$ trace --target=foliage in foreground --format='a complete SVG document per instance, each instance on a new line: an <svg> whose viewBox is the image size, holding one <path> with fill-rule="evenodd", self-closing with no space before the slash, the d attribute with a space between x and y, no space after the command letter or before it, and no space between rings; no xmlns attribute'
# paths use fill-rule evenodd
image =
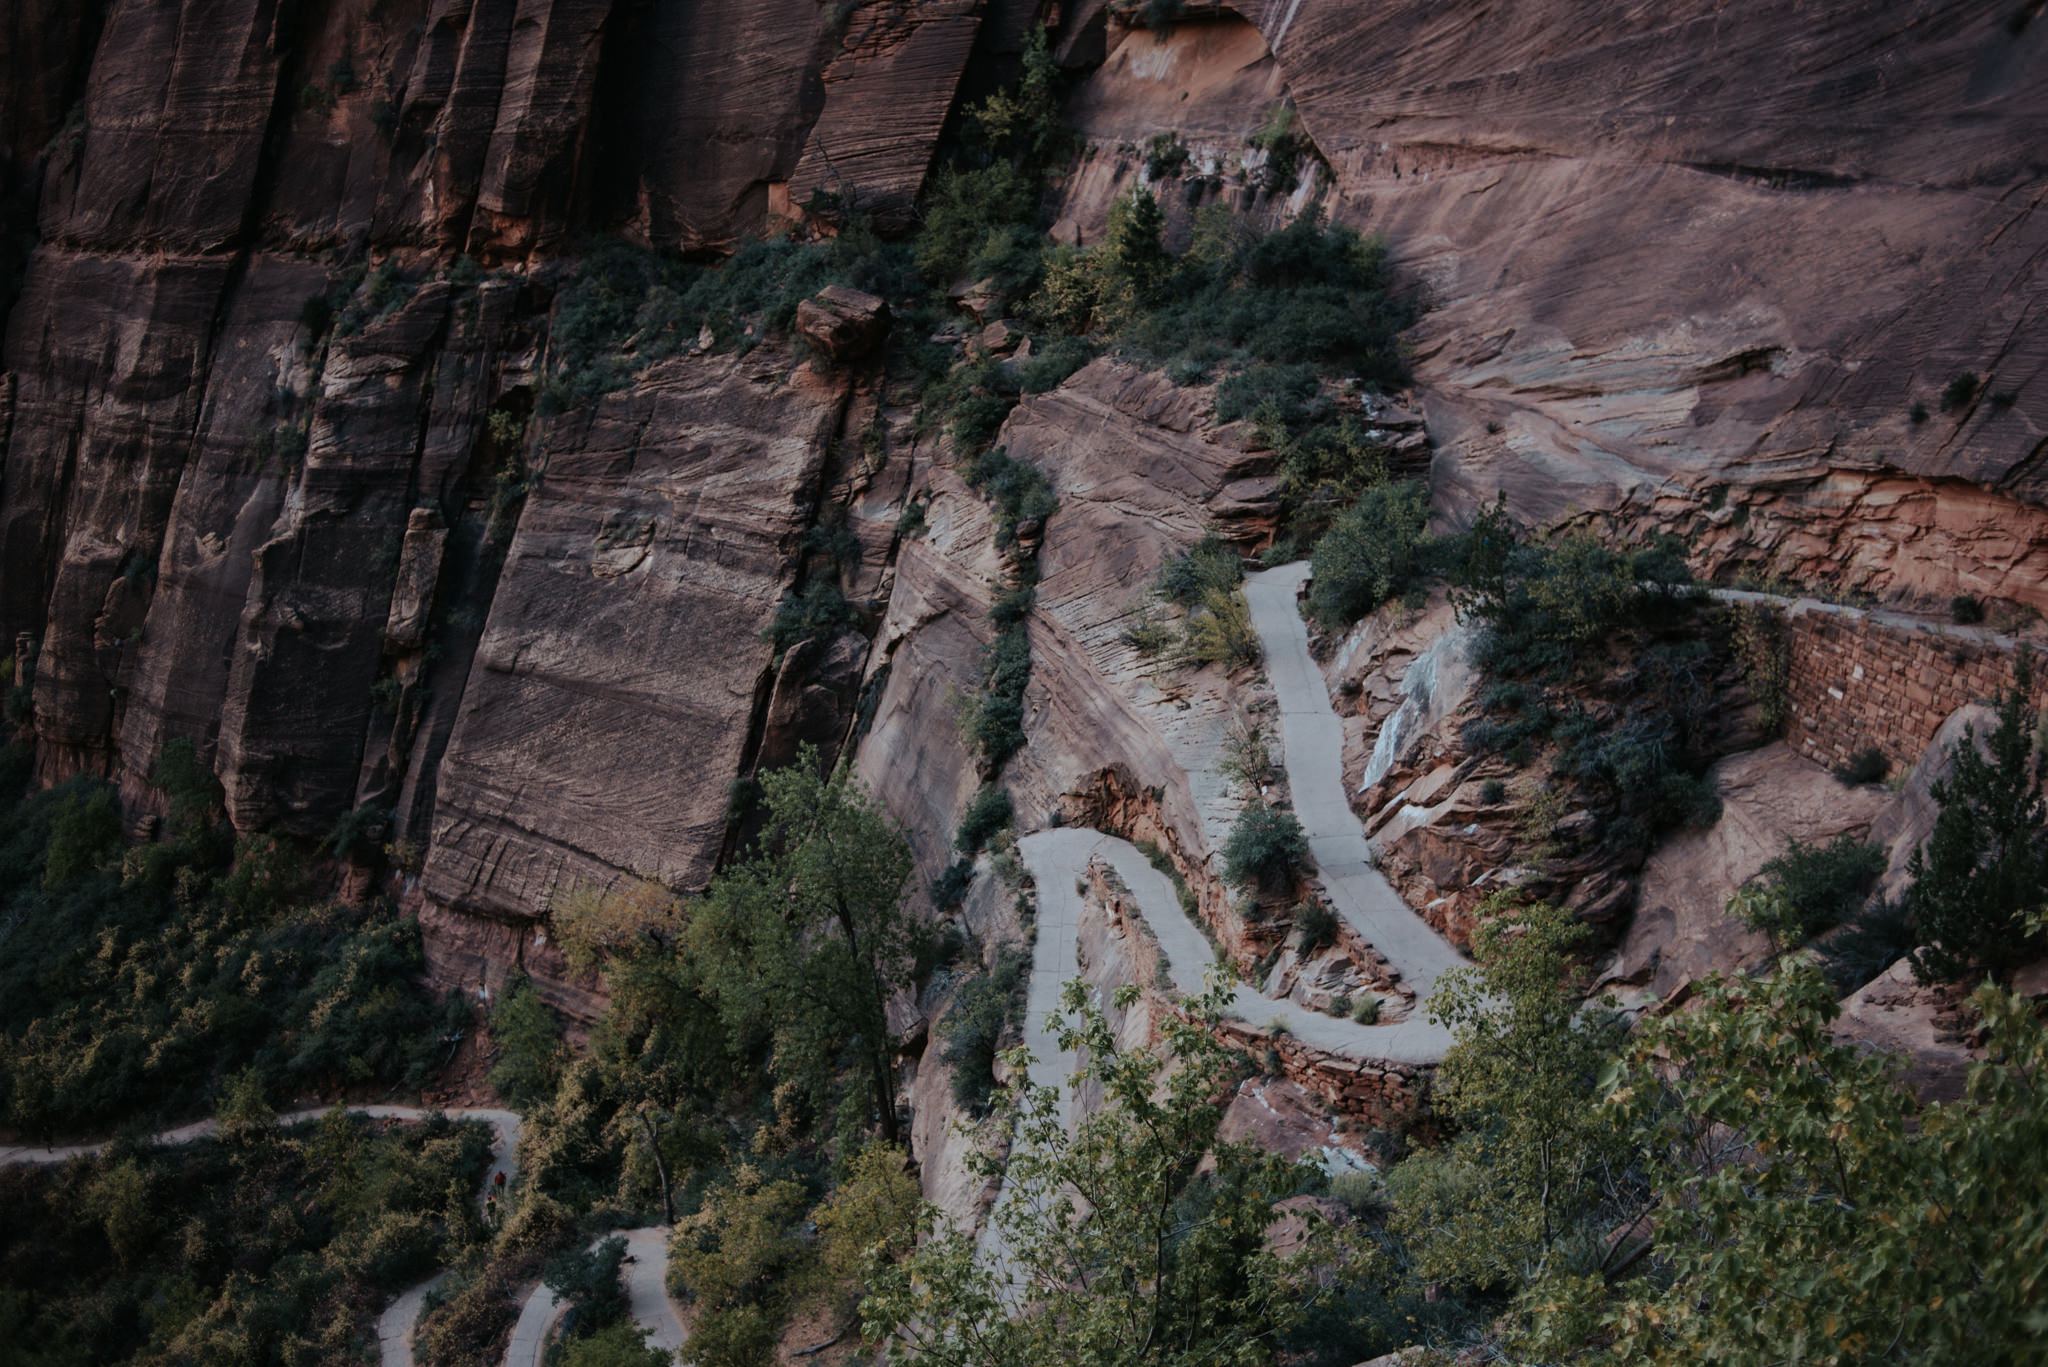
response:
<svg viewBox="0 0 2048 1367"><path fill-rule="evenodd" d="M993 1219L1006 1258L979 1258L973 1238L949 1226L938 1229L900 1264L877 1266L862 1321L872 1341L891 1335L891 1360L963 1367L1033 1367L1050 1361L1089 1365L1271 1362L1278 1340L1328 1295L1309 1259L1278 1255L1267 1245L1278 1203L1313 1179L1310 1169L1249 1146L1215 1141L1236 1062L1211 1031L1229 991L1220 980L1189 1006L1190 1019L1168 1018L1161 1052L1121 1049L1107 1020L1078 980L1066 988L1061 1047L1082 1049L1084 1083L1101 1087L1105 1106L1067 1129L1053 1088L1021 1088L1009 1101L1018 1136ZM1317 1217L1307 1216L1326 1266L1348 1276L1358 1272L1321 1239ZM1029 1058L1021 1049L1010 1058L1020 1076ZM1117 1005L1128 1007L1137 989L1124 988ZM1214 1154L1214 1170L1197 1173L1205 1154ZM1002 1170L999 1159L983 1154L988 1172Z"/></svg>
<svg viewBox="0 0 2048 1367"><path fill-rule="evenodd" d="M1661 1276L1622 1287L1603 1317L1618 1361L1764 1366L1793 1358L1814 1363L1915 1362L2023 1363L2036 1360L2048 1322L2048 1167L2020 1158L2048 1147L2048 1033L2027 1002L1986 986L1971 999L1990 1033L1986 1059L1973 1067L1964 1100L1917 1106L1896 1060L1836 1042L1830 1028L1837 1011L1832 987L1818 971L1798 965L1758 981L1711 984L1701 1010L1658 1019L1645 1029L1611 1095L1617 1110L1646 1124L1666 1214L1659 1222Z"/></svg>

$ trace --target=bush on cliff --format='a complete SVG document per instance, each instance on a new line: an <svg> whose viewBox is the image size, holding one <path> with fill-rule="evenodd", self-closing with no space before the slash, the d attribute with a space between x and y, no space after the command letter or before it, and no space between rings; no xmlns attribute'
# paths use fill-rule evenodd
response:
<svg viewBox="0 0 2048 1367"><path fill-rule="evenodd" d="M1419 482L1407 481L1370 488L1315 544L1311 559L1312 579L1308 606L1312 615L1328 629L1339 630L1360 619L1416 581L1428 566L1432 544L1427 535L1428 492Z"/></svg>
<svg viewBox="0 0 2048 1367"><path fill-rule="evenodd" d="M1254 800L1241 811L1222 849L1226 874L1234 884L1270 886L1280 884L1309 859L1309 847L1306 835L1295 815Z"/></svg>

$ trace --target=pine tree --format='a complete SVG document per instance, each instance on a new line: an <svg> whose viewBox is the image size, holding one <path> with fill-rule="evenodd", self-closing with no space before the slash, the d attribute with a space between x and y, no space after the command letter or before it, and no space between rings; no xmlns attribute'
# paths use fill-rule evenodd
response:
<svg viewBox="0 0 2048 1367"><path fill-rule="evenodd" d="M1907 870L1914 881L1906 899L1919 945L1910 958L1921 982L1954 981L2003 971L2042 952L2042 936L2030 933L2024 917L2048 898L2048 830L2043 829L2042 769L2033 741L2034 719L2029 703L2033 667L2024 650L2017 659L2013 685L1997 697L1999 720L1982 754L1970 729L1951 751L1953 773L1931 789L1940 809L1929 841L1913 853Z"/></svg>

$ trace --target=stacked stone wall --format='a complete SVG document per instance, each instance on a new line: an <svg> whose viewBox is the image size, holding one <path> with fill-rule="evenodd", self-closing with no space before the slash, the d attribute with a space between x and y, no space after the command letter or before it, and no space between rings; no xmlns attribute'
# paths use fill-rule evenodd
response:
<svg viewBox="0 0 2048 1367"><path fill-rule="evenodd" d="M1915 764L1944 721L1960 706L1990 699L2012 679L2016 641L1993 631L1902 618L1894 615L1800 604L1787 613L1789 745L1814 761L1836 768L1864 749L1875 747L1888 759L1896 773Z"/></svg>

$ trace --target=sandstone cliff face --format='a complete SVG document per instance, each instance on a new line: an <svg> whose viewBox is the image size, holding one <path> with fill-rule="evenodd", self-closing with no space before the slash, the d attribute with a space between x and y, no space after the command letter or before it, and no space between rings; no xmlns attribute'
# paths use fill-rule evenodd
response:
<svg viewBox="0 0 2048 1367"><path fill-rule="evenodd" d="M35 640L38 774L116 773L133 808L166 741L189 738L221 774L236 821L322 836L351 808L378 808L451 982L529 962L572 1009L591 1010L530 924L558 886L639 871L697 886L744 832L726 816L732 781L809 743L859 742L860 771L911 828L925 878L946 866L957 815L981 779L955 725L1006 569L988 512L870 370L816 376L779 350L667 360L584 412L536 419L556 287L585 232L616 232L665 249L717 251L825 193L901 227L958 101L1019 48L1035 4L624 3L620 0L22 1L0 19L0 442L0 641ZM1207 203L1267 224L1317 207L1387 237L1431 306L1415 337L1440 512L1453 521L1501 487L1527 519L1591 513L1688 532L1709 571L1752 565L1885 595L2048 601L2042 297L2048 20L1951 3L1792 9L1689 0L1636 14L1244 0L1197 6L1165 36L1121 28L1095 3L1069 5L1057 44L1086 146L1062 184L1057 235L1086 243L1163 132L1189 154L1161 183L1175 234ZM1212 773L1225 722L1256 685L1150 669L1121 634L1157 567L1213 524L1253 542L1271 513L1263 458L1206 421L1207 395L1106 360L1019 407L1000 439L1044 470L1063 506L1042 531L1026 746L1006 775L1026 824L1088 815L1161 840L1223 916L1203 869L1233 808ZM759 635L786 593L833 574L860 620L777 653ZM1389 670L1353 728L1360 749L1407 700ZM1448 814L1468 781L1431 765L1399 779ZM1290 181L1251 134L1285 125L1305 141ZM805 540L828 520L859 548L828 567ZM899 544L896 519L915 495L926 531ZM1981 383L1946 409L1940 391L1963 370Z"/></svg>
<svg viewBox="0 0 2048 1367"><path fill-rule="evenodd" d="M592 410L543 425L529 419L546 358L556 256L588 228L618 229L665 248L719 246L760 227L802 160L816 186L851 169L900 220L917 193L982 21L979 6L621 6L609 0L439 0L48 5L37 0L0 23L0 237L38 229L18 296L0 271L0 308L7 308L0 529L0 626L35 643L38 774L117 773L132 809L153 803L145 776L166 741L189 738L220 773L235 823L323 837L349 810L371 806L419 879L453 981L492 978L535 950L519 930L561 884L642 871L701 886L728 838L727 787L752 765L842 743L868 650L862 631L799 645L778 668L760 632L808 564L798 540L825 508L860 542L843 587L880 617L901 489L883 490L842 437L849 382L817 378L782 352L673 361Z"/></svg>
<svg viewBox="0 0 2048 1367"><path fill-rule="evenodd" d="M1332 216L1385 235L1430 307L1415 335L1416 369L1439 451L1432 477L1440 509L1456 519L1504 488L1518 516L1537 522L1590 512L1694 532L1711 568L1742 562L1876 594L1940 600L1967 590L2042 605L2044 368L2043 150L2048 150L2048 23L1961 3L1822 9L1682 2L1639 12L1473 11L1461 6L1240 3L1184 20L1166 39L1109 28L1107 59L1076 100L1097 158L1070 184L1066 214L1089 241L1112 195L1137 175L1150 136L1187 127L1195 157L1232 148L1245 164L1244 138L1283 97L1330 167ZM1970 401L1944 408L1942 390L1962 371L1980 380ZM1245 199L1227 171L1219 194Z"/></svg>

